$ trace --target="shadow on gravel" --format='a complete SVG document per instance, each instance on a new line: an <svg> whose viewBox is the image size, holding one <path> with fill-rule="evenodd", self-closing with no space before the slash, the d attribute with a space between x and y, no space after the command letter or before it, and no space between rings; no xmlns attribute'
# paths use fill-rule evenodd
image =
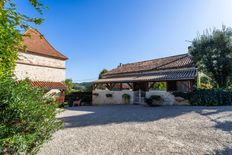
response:
<svg viewBox="0 0 232 155"><path fill-rule="evenodd" d="M217 150L215 151L215 155L232 155L232 148L226 148L222 150Z"/></svg>
<svg viewBox="0 0 232 155"><path fill-rule="evenodd" d="M173 118L187 113L194 112L201 113L199 114L206 115L201 111L206 110L213 111L214 114L226 111L232 111L232 106L227 108L221 107L208 107L186 106L169 106L151 107L147 107L139 105L103 105L101 106L86 106L69 108L66 110L70 110L80 112L79 114L72 116L63 117L61 118L65 123L65 128L83 127L88 126L94 126L115 123L117 124L127 122L148 122L163 119ZM227 128L227 130L231 130L231 128ZM222 126L223 128L223 123Z"/></svg>
<svg viewBox="0 0 232 155"><path fill-rule="evenodd" d="M219 129L223 131L230 132L232 132L232 123L231 118L232 120L232 110L230 106L223 106L225 107L221 107L224 109L217 108L219 109L214 109L218 107L214 107L211 109L212 111L205 112L204 110L199 113L200 114L207 117L212 121L216 123L214 127L217 129ZM231 112L231 113L227 114L223 114L223 112Z"/></svg>

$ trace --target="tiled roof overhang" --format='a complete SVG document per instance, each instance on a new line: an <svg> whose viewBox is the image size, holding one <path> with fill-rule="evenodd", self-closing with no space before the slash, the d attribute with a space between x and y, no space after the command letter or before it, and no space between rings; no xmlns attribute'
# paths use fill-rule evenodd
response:
<svg viewBox="0 0 232 155"><path fill-rule="evenodd" d="M110 83L135 82L143 81L152 82L164 81L181 80L194 80L197 76L197 69L195 68L188 68L184 69L176 69L161 71L157 71L152 73L140 75L135 76L131 76L112 78L100 79L93 82L94 83Z"/></svg>
<svg viewBox="0 0 232 155"><path fill-rule="evenodd" d="M60 82L55 82L41 81L30 81L31 85L35 87L43 88L48 90L55 89L66 89L66 87L64 83Z"/></svg>

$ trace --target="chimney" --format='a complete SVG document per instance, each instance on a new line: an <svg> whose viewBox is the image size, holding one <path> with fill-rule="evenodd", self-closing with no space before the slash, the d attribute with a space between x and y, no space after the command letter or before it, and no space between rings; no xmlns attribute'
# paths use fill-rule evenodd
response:
<svg viewBox="0 0 232 155"><path fill-rule="evenodd" d="M117 66L120 67L124 64L121 63Z"/></svg>

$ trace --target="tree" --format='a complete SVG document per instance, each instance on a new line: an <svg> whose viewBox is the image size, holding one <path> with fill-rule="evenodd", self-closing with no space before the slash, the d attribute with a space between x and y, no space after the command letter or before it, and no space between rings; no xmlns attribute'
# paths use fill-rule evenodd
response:
<svg viewBox="0 0 232 155"><path fill-rule="evenodd" d="M66 93L67 94L71 93L74 86L72 79L66 79L64 82L67 88Z"/></svg>
<svg viewBox="0 0 232 155"><path fill-rule="evenodd" d="M215 29L212 31L208 30L204 32L205 33L201 35L192 41L192 45L189 48L189 52L192 57L193 57L193 61L196 66L201 71L210 77L216 83L216 87L223 88L227 87L231 77L232 69L232 29L230 28L226 28L224 25L221 30L219 29Z"/></svg>
<svg viewBox="0 0 232 155"><path fill-rule="evenodd" d="M43 91L30 85L27 80L16 81L12 74L14 69L18 54L18 50L24 48L21 44L22 39L21 30L27 29L31 23L38 24L38 25L42 22L42 18L35 18L29 17L17 11L15 3L11 0L1 0L0 3L0 154L35 154L44 141L48 140L54 132L60 128L63 123L56 118L57 111L56 106L53 101L45 97ZM43 6L36 0L29 0L29 1L41 15Z"/></svg>
<svg viewBox="0 0 232 155"><path fill-rule="evenodd" d="M29 26L29 24L33 23L38 25L42 23L42 18L36 18L30 17L17 11L16 6L16 4L12 1L14 0L1 0L0 5L0 75L3 74L12 73L14 69L16 60L17 60L18 52L19 49L26 49L21 44L22 39L21 30L26 30ZM40 14L42 14L42 8L46 8L36 0L29 0L29 1Z"/></svg>
<svg viewBox="0 0 232 155"><path fill-rule="evenodd" d="M100 73L99 75L99 79L101 79L103 74L107 73L109 71L107 69L103 69Z"/></svg>

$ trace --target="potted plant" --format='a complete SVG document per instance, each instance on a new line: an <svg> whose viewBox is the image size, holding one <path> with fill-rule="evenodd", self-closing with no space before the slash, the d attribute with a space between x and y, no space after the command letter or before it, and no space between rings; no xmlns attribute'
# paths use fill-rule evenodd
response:
<svg viewBox="0 0 232 155"><path fill-rule="evenodd" d="M130 95L128 94L123 94L122 97L125 103L128 104L130 103Z"/></svg>
<svg viewBox="0 0 232 155"><path fill-rule="evenodd" d="M106 94L107 99L108 98L112 98L112 94Z"/></svg>

